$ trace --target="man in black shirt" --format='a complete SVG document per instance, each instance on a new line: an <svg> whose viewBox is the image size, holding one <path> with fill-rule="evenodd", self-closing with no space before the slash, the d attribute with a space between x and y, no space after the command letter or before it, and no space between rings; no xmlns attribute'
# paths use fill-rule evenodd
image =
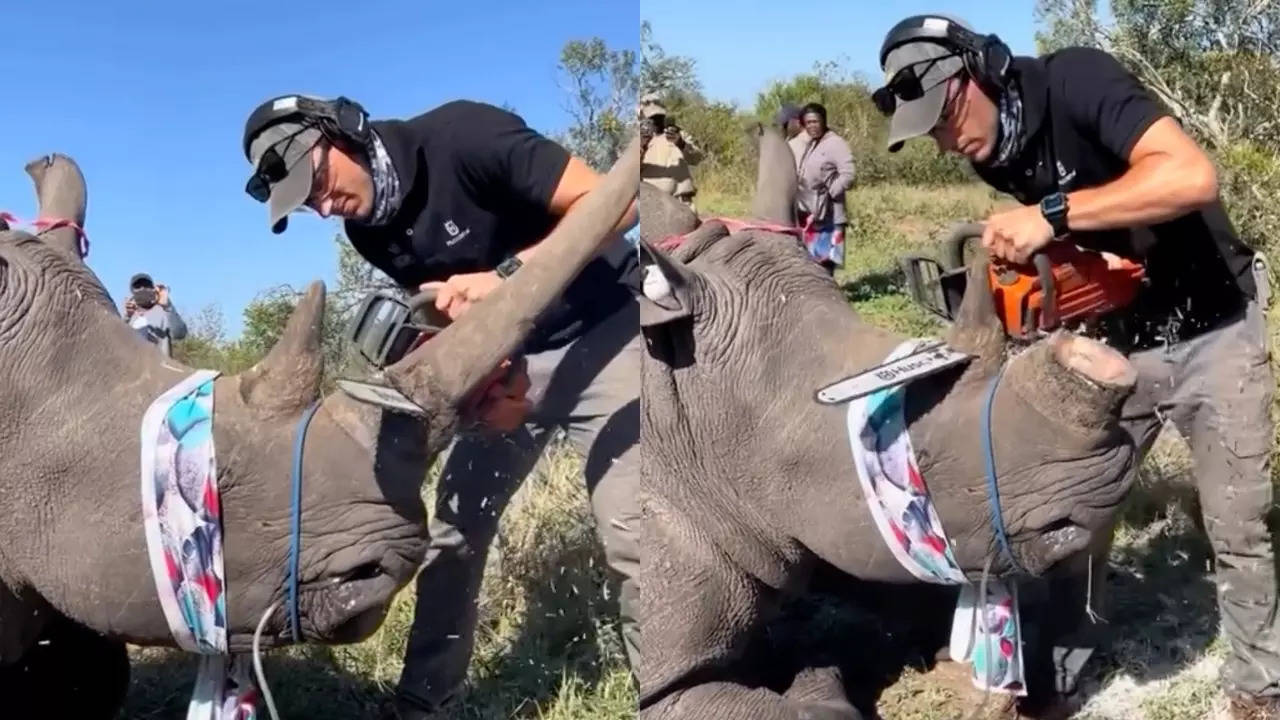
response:
<svg viewBox="0 0 1280 720"><path fill-rule="evenodd" d="M454 319L520 269L569 208L597 184L600 176L564 148L529 128L518 115L481 102L453 101L406 120L369 121L360 106L341 98L333 102L293 95L269 100L254 111L246 125L243 150L255 169L246 191L268 205L272 231L284 231L289 212L306 207L325 217L342 216L347 237L362 256L407 290L438 288L437 310ZM400 717L423 717L449 699L463 682L473 647L478 595L487 551L507 502L559 425L585 457L586 480L608 564L620 575L624 641L634 667L639 633L631 612L638 561L636 546L640 343L638 309L633 297L640 283L634 248L620 233L637 221L634 208L620 223L599 254L538 320L523 349L529 381L528 405L520 393L498 394L485 416L490 425L513 431L499 437L459 436L442 470L430 526L431 544L417 583L417 608L396 697Z"/></svg>
<svg viewBox="0 0 1280 720"><path fill-rule="evenodd" d="M984 182L1017 198L1025 206L988 216L982 243L994 256L1020 263L1056 239L1142 261L1150 281L1135 303L1104 321L1109 342L1125 350L1139 373L1138 389L1124 407L1123 420L1145 455L1165 420L1172 421L1191 446L1205 526L1217 560L1218 608L1233 652L1223 667L1223 685L1236 707L1275 707L1280 691L1280 659L1276 639L1276 572L1266 516L1272 503L1270 468L1273 428L1269 410L1275 381L1270 370L1265 313L1271 290L1264 258L1239 240L1219 200L1215 168L1208 157L1132 74L1104 51L1073 46L1041 57L1013 57L997 38L977 35L961 21L943 16L916 16L902 21L889 32L879 54L887 83L874 97L883 112L890 114L889 151L897 151L908 138L930 135L941 150L964 155Z"/></svg>

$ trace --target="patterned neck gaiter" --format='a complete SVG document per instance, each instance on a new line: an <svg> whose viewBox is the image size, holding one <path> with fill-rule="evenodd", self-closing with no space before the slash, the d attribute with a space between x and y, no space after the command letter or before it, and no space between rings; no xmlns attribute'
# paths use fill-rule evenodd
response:
<svg viewBox="0 0 1280 720"><path fill-rule="evenodd" d="M366 148L373 179L374 191L373 207L369 219L361 223L367 225L381 225L387 223L397 212L402 198L399 177L381 139L376 131L370 131L370 140Z"/></svg>
<svg viewBox="0 0 1280 720"><path fill-rule="evenodd" d="M997 146L997 151L989 164L996 167L1004 166L1021 153L1024 144L1023 121L1023 104L1019 88L1016 81L1010 81L1002 93L998 104L999 112L999 124Z"/></svg>

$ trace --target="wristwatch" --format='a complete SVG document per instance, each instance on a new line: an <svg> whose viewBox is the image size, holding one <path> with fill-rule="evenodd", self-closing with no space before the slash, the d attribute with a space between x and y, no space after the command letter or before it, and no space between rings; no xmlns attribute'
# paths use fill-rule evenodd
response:
<svg viewBox="0 0 1280 720"><path fill-rule="evenodd" d="M506 279L516 272L523 264L521 260L516 256L512 255L500 263L495 269L496 274L502 279Z"/></svg>
<svg viewBox="0 0 1280 720"><path fill-rule="evenodd" d="M1060 238L1070 232L1067 223L1068 203L1065 193L1056 192L1043 198L1039 204L1042 215L1053 229L1055 238Z"/></svg>

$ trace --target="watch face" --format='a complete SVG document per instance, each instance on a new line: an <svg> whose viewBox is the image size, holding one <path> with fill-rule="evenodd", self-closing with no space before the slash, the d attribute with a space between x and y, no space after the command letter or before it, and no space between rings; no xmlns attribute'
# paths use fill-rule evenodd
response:
<svg viewBox="0 0 1280 720"><path fill-rule="evenodd" d="M497 266L496 271L502 277L507 277L514 273L522 264L519 259L515 257L512 257L505 260Z"/></svg>

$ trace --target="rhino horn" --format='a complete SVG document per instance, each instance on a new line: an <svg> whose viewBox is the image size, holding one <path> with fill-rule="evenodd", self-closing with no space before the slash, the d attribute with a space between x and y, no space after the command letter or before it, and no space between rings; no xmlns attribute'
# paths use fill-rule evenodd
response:
<svg viewBox="0 0 1280 720"><path fill-rule="evenodd" d="M1118 416L1121 405L1134 389L1137 375L1135 368L1120 352L1098 341L1057 330L1046 340L1027 350L1008 370L1008 382L1019 389L1019 394L1046 408L1052 408L1053 420L1067 427L1093 431L1110 426Z"/></svg>
<svg viewBox="0 0 1280 720"><path fill-rule="evenodd" d="M37 158L27 163L23 168L34 182L40 219L70 221L80 228L84 226L87 203L87 191L84 177L77 163L66 155L55 153ZM45 232L43 236L49 245L77 259L81 258L79 237L75 228L61 227Z"/></svg>
<svg viewBox="0 0 1280 720"><path fill-rule="evenodd" d="M989 258L983 250L968 266L965 294L947 338L948 344L954 349L974 355L977 359L970 367L968 372L983 376L991 375L1003 360L1007 341L1006 331L1003 324L997 315L994 298L989 288L988 268Z"/></svg>
<svg viewBox="0 0 1280 720"><path fill-rule="evenodd" d="M795 198L797 190L797 181L794 156L783 138L779 129L771 125L758 124L754 130L758 138L758 163L756 188L751 207L752 217L788 226L795 226Z"/></svg>
<svg viewBox="0 0 1280 720"><path fill-rule="evenodd" d="M258 363L240 375L240 391L244 402L266 418L297 414L319 397L323 366L321 342L324 309L325 289L321 281L311 283L292 312L280 337L268 354Z"/></svg>
<svg viewBox="0 0 1280 720"><path fill-rule="evenodd" d="M639 137L633 140L600 184L577 202L539 246L539 253L490 294L437 335L385 370L387 380L427 412L444 414L457 409L460 404L499 363L510 356L533 328L535 319L555 300L601 248L603 240L610 235L617 222L628 213L636 199L640 160Z"/></svg>

